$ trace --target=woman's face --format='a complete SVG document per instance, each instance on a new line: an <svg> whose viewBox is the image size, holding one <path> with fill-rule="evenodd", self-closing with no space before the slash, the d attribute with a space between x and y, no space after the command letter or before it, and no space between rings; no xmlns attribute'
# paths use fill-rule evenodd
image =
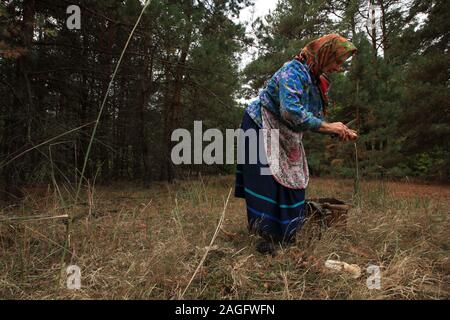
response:
<svg viewBox="0 0 450 320"><path fill-rule="evenodd" d="M335 61L332 61L331 63L324 67L323 72L328 74L329 73L337 72L341 71L342 65L342 63L339 63Z"/></svg>
<svg viewBox="0 0 450 320"><path fill-rule="evenodd" d="M326 66L324 67L323 72L325 73L329 73L338 72L342 71L342 66L344 63L352 54L353 53L349 52L339 59L341 61L334 60Z"/></svg>

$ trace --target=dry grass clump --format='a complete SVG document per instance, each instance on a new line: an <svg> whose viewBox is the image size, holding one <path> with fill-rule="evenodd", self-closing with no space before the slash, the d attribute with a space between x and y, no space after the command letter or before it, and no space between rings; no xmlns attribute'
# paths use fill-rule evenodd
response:
<svg viewBox="0 0 450 320"><path fill-rule="evenodd" d="M76 218L69 228L70 241L66 243L66 225L59 220L0 223L0 297L6 299L176 299L182 297L188 299L448 299L450 278L449 241L448 237L450 192L448 187L443 187L440 194L430 186L373 182L362 183L361 206L350 210L347 229L331 228L320 233L315 225L307 225L299 232L295 246L281 249L276 257L261 256L254 249L255 237L248 234L246 227L245 205L243 200L231 197L226 209L221 231L212 247L208 247L221 217L229 190L233 185L233 177L208 178L182 182L173 185L157 184L146 190L130 185L88 188L81 203L75 206L71 189L61 187L59 193L49 188L31 190L26 200L18 207L4 207L2 216L67 215ZM331 196L352 202L352 183L344 180L313 179L307 197ZM362 276L357 279L324 267L326 259L341 260L362 267ZM66 286L66 269L70 264L79 266L82 274L80 290L69 290ZM382 274L380 290L368 290L366 268L371 265L379 266ZM199 267L207 249L206 259Z"/></svg>

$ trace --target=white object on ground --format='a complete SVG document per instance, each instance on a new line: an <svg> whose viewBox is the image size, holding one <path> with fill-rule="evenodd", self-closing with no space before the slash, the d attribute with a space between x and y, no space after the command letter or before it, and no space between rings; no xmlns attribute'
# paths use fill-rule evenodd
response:
<svg viewBox="0 0 450 320"><path fill-rule="evenodd" d="M344 271L350 274L355 279L360 277L361 275L361 269L358 265L354 264L349 264L344 262L333 260L327 260L325 263L325 267L338 271Z"/></svg>

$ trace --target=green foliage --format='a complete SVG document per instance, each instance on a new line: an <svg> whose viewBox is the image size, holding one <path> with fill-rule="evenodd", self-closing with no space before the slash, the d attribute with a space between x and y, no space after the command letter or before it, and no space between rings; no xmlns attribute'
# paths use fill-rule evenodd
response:
<svg viewBox="0 0 450 320"><path fill-rule="evenodd" d="M172 180L177 174L170 162L171 132L177 128L192 129L194 120L203 120L205 128L238 128L244 108L237 102L243 93L247 98L254 97L276 70L298 53L307 42L327 33L338 32L352 40L359 49L358 55L345 66L345 72L332 76L331 103L327 120L346 122L357 119L353 127L360 133L357 149L362 176L416 176L449 181L450 173L450 151L449 72L450 68L448 2L443 0L381 1L376 39L367 28L367 1L280 0L273 14L253 22L258 56L239 74L241 56L251 42L243 26L231 18L251 2L246 0L208 1L191 1L153 0L136 31L108 97L88 164L87 176L92 178L99 172L98 182L115 179ZM0 148L3 163L20 152L50 138L94 120L107 89L111 74L143 4L141 0L113 1L79 1L83 8L82 30L68 30L65 26L66 15L64 5L48 2L6 0L0 3L0 106ZM353 144L343 144L321 135L307 134L304 141L312 174L351 177L355 171L355 149ZM57 180L72 179L79 170L92 132L89 126L67 136L52 152ZM49 153L46 145L27 154L1 171L6 186L35 179L41 181L52 178L46 164ZM208 167L208 172L230 172L230 166Z"/></svg>
<svg viewBox="0 0 450 320"><path fill-rule="evenodd" d="M374 43L370 33L364 28L367 18L367 2L354 0L337 2L319 0L302 2L284 0L279 2L277 9L273 16L257 22L259 34L260 56L245 69L245 76L254 94L277 69L301 49L307 41L331 31L349 36L358 49L358 54L344 66L345 72L332 75L331 103L327 120L331 122L338 121L345 123L357 119L353 127L359 131L360 137L357 146L362 175L377 177L388 175L399 177L407 175L434 179L449 180L449 151L450 115L448 102L450 97L449 81L450 59L448 55L449 34L448 5L445 1L418 1L408 4L397 1L382 1L384 11L379 22L382 26L380 40ZM355 150L352 144L336 144L328 138L310 133L305 138L305 148L308 155L311 172L316 175L329 174L348 177L355 175ZM426 17L422 24L418 18L419 14ZM339 17L333 21L329 20L330 16ZM374 46L378 49L376 56Z"/></svg>
<svg viewBox="0 0 450 320"><path fill-rule="evenodd" d="M203 120L206 128L238 128L243 113L235 98L241 84L239 72L240 55L246 48L247 42L244 27L231 19L250 1L238 0L216 1L191 1L152 0L135 32L110 91L106 92L113 71L127 39L143 7L141 0L113 1L74 1L82 7L82 30L68 30L65 26L66 15L64 4L46 2L33 5L34 1L2 1L0 8L0 51L0 94L5 98L0 100L0 107L5 117L0 120L1 161L6 160L19 151L95 119L104 96L108 94L104 112L99 124L90 155L86 176L91 179L98 172L98 181L106 182L115 179L139 179L148 182L159 178L173 181L176 173L170 163L171 132L178 128L191 128L194 120ZM73 177L80 169L92 131L89 126L66 137L68 141L60 141L65 148L53 148L53 156L57 167L56 178L64 180L64 176ZM52 177L45 166L35 164L48 161L48 149L44 147L30 153L30 158L21 157L16 168L26 182L38 177L41 182ZM29 25L33 26L30 41L19 35ZM27 19L31 22L26 25L22 13L28 8ZM12 168L5 168L1 174L8 176ZM14 178L9 176L7 184L14 183ZM28 74L27 81L17 75ZM18 68L26 68L26 73Z"/></svg>

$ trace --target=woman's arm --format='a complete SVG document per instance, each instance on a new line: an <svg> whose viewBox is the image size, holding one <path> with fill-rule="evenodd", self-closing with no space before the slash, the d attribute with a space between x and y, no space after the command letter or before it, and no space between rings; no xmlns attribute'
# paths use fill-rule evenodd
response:
<svg viewBox="0 0 450 320"><path fill-rule="evenodd" d="M302 96L304 93L304 89L301 77L298 71L290 68L283 71L278 84L279 86L280 112L282 120L286 123L290 125L290 127L300 131L309 131L307 130L316 131L321 127L323 120L314 116L314 114L308 110L307 106L302 104Z"/></svg>
<svg viewBox="0 0 450 320"><path fill-rule="evenodd" d="M349 141L349 140L353 141L358 139L358 135L356 131L349 129L346 125L341 122L329 123L323 121L317 132L333 135L334 134L338 136L340 140L345 141Z"/></svg>
<svg viewBox="0 0 450 320"><path fill-rule="evenodd" d="M279 82L280 111L282 120L287 123L293 128L303 131L309 130L314 132L318 132L332 135L335 134L343 141L356 140L358 137L357 133L349 128L341 122L332 123L328 123L319 118L315 117L302 103L302 97L304 90L301 76L300 75L297 70L287 69L281 75Z"/></svg>

